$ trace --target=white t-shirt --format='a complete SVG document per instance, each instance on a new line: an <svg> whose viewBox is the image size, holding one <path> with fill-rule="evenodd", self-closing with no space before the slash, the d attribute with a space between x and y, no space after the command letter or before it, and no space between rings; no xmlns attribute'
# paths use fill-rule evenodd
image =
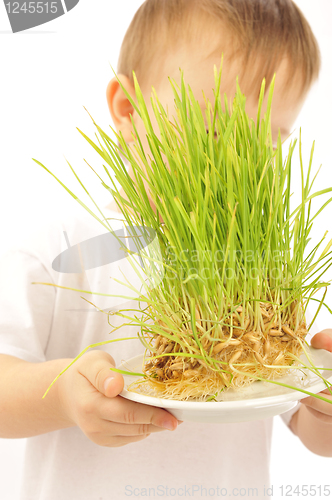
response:
<svg viewBox="0 0 332 500"><path fill-rule="evenodd" d="M232 488L257 488L260 500L266 499L262 489L270 484L269 468L272 426L273 418L249 422L222 424L208 424L185 422L174 432L153 433L145 440L118 448L101 447L92 442L76 427L51 432L27 439L21 500L99 500L136 498L140 496L173 498L213 496L213 490L224 498L233 497ZM107 317L81 298L82 294L101 309L114 306L117 300L43 285L30 284L32 282L49 282L68 287L97 292L119 294L120 286L110 276L123 280L123 276L114 265L106 265L80 273L60 273L52 269L52 261L67 248L64 230L71 246L106 232L105 228L82 208L62 220L55 220L20 246L6 253L0 261L0 353L9 354L30 362L42 362L59 358L75 358L87 345L115 338L136 335L137 327L125 325L110 335L111 328L107 322ZM117 366L123 360L144 352L144 348L139 340L126 340L98 347L112 354ZM125 258L118 269L127 272L130 283L135 283L135 273ZM293 414L299 405L280 416L288 426ZM112 327L124 323L123 317L111 316ZM121 214L105 209L103 214L108 217L121 218ZM110 224L114 230L122 227L121 222L113 220ZM137 308L137 302L132 300L126 305ZM124 287L124 295L131 295L131 291Z"/></svg>

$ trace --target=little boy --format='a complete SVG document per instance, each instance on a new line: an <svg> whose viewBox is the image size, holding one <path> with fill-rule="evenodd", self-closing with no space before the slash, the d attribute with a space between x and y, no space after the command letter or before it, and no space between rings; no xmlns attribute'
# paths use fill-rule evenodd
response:
<svg viewBox="0 0 332 500"><path fill-rule="evenodd" d="M42 395L55 377L86 346L107 340L110 329L106 317L80 298L81 294L56 287L31 285L31 281L53 283L59 286L121 295L121 291L107 276L123 278L114 265L111 273L102 268L79 273L57 273L52 266L53 259L65 250L63 231L71 246L99 234L102 229L96 221L82 210L81 214L53 223L37 238L6 254L1 263L0 272L1 284L0 357L2 377L0 383L0 437L11 438L28 437L21 500L80 500L119 499L142 496L171 498L218 496L229 498L233 496L268 498L264 491L269 485L269 466L272 419L221 425L180 422L165 410L135 403L118 396L123 387L123 377L108 368L145 350L137 340L118 342L88 351L63 374L42 401ZM275 71L277 76L273 102L272 125L274 138L280 128L282 139L286 138L319 71L319 51L310 27L292 0L148 0L139 9L128 29L122 45L118 67L118 77L128 92L135 98L132 75L134 69L148 105L152 85L171 116L174 109L173 95L167 76L179 81L179 67L184 70L185 79L204 109L203 92L213 102L213 64L219 65L220 57L224 52L222 90L230 97L234 96L236 75L247 98L247 111L254 118L256 114L259 87L263 77L270 83ZM332 412L329 404L306 397L292 410L280 416L308 449L323 456L332 456ZM149 148L143 125L114 77L107 87L107 99L113 122L128 143L134 144L131 114L146 152ZM325 330L311 339L314 347L332 350L332 330ZM114 229L120 228L121 215L114 202L104 211ZM93 300L87 293L86 298L102 308L117 306L116 301ZM137 336L131 325L116 331L116 337ZM113 315L110 320L113 327L126 321ZM123 263L127 278L134 281L130 267ZM150 105L152 123L158 128Z"/></svg>

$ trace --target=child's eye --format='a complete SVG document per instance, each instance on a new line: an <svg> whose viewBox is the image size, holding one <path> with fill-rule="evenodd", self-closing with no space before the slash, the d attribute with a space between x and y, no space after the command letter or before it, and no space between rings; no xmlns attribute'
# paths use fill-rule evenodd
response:
<svg viewBox="0 0 332 500"><path fill-rule="evenodd" d="M217 137L217 133L215 130L214 137ZM209 132L209 131L207 128L206 131L207 135Z"/></svg>

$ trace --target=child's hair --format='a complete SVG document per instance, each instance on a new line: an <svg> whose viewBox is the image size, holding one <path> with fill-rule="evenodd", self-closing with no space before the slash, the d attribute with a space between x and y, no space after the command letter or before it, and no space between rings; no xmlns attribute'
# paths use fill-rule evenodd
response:
<svg viewBox="0 0 332 500"><path fill-rule="evenodd" d="M290 63L288 85L295 74L302 80L302 92L306 91L318 76L320 65L320 53L316 39L305 17L292 0L146 0L135 14L127 30L121 48L118 64L118 74L125 74L133 84L132 71L134 70L142 90L150 90L150 85L157 86L158 76L163 74L163 62L166 56L184 43L189 44L193 40L201 40L203 35L213 46L211 53L207 44L207 54L215 53L220 55L224 51L224 60L240 57L242 61L242 73L239 78L244 74L248 76L248 68L250 68L249 86L251 91L259 89L261 81L265 76L267 87L280 63L285 57Z"/></svg>

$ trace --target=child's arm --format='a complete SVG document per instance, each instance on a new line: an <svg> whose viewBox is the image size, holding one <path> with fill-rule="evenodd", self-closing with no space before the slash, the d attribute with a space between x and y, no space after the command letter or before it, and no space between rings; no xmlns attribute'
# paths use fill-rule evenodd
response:
<svg viewBox="0 0 332 500"><path fill-rule="evenodd" d="M113 358L105 351L91 351L80 358L64 373L52 387L44 399L41 398L53 379L73 360L69 359L61 359L38 363L32 363L4 354L0 354L1 375L0 380L0 438L23 438L77 425L90 440L101 446L117 447L146 438L152 432L158 432L166 429L175 430L179 421L164 409L144 405L127 400L117 395L122 391L124 381L121 375L109 369L115 366ZM109 377L113 377L105 390L104 384Z"/></svg>
<svg viewBox="0 0 332 500"><path fill-rule="evenodd" d="M32 436L75 425L65 415L59 402L59 386L54 385L54 390L50 390L48 395L44 400L42 397L47 387L54 379L72 360L68 359L61 359L38 363L31 363L10 355L0 354L1 375L0 380L0 438L22 438Z"/></svg>

